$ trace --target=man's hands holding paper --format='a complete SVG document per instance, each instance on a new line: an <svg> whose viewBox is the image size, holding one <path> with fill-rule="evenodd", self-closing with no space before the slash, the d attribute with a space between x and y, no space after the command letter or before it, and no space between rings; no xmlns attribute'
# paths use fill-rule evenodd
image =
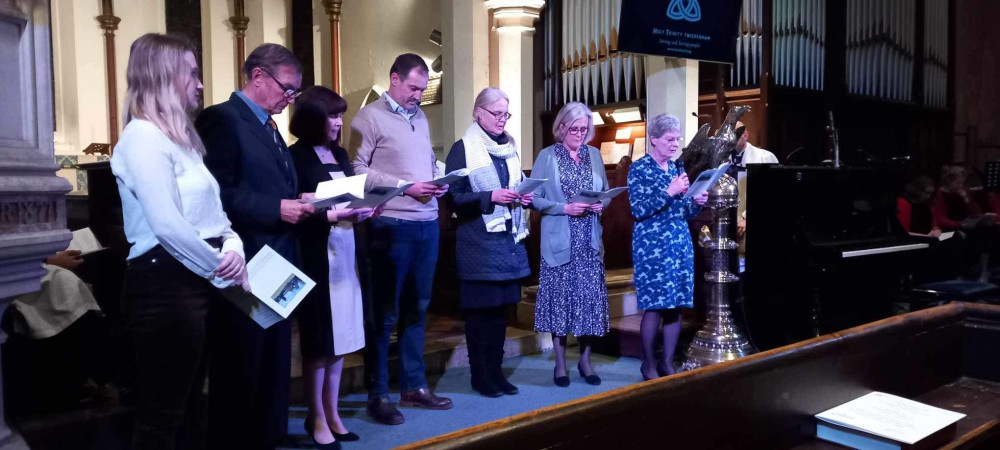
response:
<svg viewBox="0 0 1000 450"><path fill-rule="evenodd" d="M234 251L227 251L223 256L223 260L219 265L215 271L215 275L225 280L233 280L235 285L241 286L246 292L250 292L250 289L245 262L241 256Z"/></svg>
<svg viewBox="0 0 1000 450"><path fill-rule="evenodd" d="M429 182L414 182L413 185L403 193L423 203L428 202L432 197L437 198L443 196L448 190L448 185L443 185L439 186Z"/></svg>
<svg viewBox="0 0 1000 450"><path fill-rule="evenodd" d="M310 215L315 212L315 208L311 205L302 203L298 200L282 199L280 205L280 214L281 220L292 224L296 224ZM305 199L307 194L303 194L303 199Z"/></svg>

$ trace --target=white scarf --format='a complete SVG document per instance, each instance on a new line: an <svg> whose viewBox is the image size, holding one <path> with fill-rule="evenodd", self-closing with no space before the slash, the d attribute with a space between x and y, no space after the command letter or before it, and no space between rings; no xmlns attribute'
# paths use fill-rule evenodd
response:
<svg viewBox="0 0 1000 450"><path fill-rule="evenodd" d="M515 189L522 180L523 175L520 168L520 162L515 144L509 135L507 144L497 144L477 123L473 122L466 131L462 139L465 150L466 167L469 171L468 179L474 192L491 192L500 188ZM507 232L506 221L512 219L512 233L517 243L523 240L528 234L527 216L520 205L511 207L494 205L493 212L482 215L487 232ZM498 175L494 167L491 155L505 160L509 175L508 187L501 186Z"/></svg>

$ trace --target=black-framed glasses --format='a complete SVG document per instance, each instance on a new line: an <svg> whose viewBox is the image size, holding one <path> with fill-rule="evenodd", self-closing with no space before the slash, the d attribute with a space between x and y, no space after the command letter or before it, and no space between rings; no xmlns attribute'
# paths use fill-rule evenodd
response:
<svg viewBox="0 0 1000 450"><path fill-rule="evenodd" d="M512 118L512 114L508 112L497 112L491 111L483 107L479 108L489 113L494 116L497 121L504 120L508 120L511 116Z"/></svg>
<svg viewBox="0 0 1000 450"><path fill-rule="evenodd" d="M571 135L582 135L587 133L588 131L588 127L567 127L566 132Z"/></svg>
<svg viewBox="0 0 1000 450"><path fill-rule="evenodd" d="M281 82L266 70L262 68L260 68L262 72L266 73L270 77L274 80L277 85L283 90L283 95L290 98L290 99L294 99L301 95L302 91L303 90L294 88Z"/></svg>

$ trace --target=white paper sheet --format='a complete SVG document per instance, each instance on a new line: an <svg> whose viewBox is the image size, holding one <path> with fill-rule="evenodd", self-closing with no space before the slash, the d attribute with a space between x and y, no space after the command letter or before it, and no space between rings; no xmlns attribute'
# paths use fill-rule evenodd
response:
<svg viewBox="0 0 1000 450"><path fill-rule="evenodd" d="M582 191L577 195L570 199L570 202L584 203L592 205L605 200L609 200L622 193L628 190L628 186L611 189L603 192L586 190Z"/></svg>
<svg viewBox="0 0 1000 450"><path fill-rule="evenodd" d="M376 208L386 203L392 199L403 194L404 191L413 185L413 183L406 183L397 187L379 186L375 186L365 194L364 198L351 201L346 207L350 209L357 208Z"/></svg>
<svg viewBox="0 0 1000 450"><path fill-rule="evenodd" d="M68 250L76 250L80 251L82 256L104 249L105 247L101 245L89 227L86 227L72 232L73 237L67 249Z"/></svg>
<svg viewBox="0 0 1000 450"><path fill-rule="evenodd" d="M458 169L442 177L429 181L429 183L439 186L449 185L459 180L464 177L468 176L469 170L467 169Z"/></svg>
<svg viewBox="0 0 1000 450"><path fill-rule="evenodd" d="M517 185L516 191L519 195L523 195L534 191L544 184L549 179L544 179L524 178L518 186Z"/></svg>
<svg viewBox="0 0 1000 450"><path fill-rule="evenodd" d="M865 432L911 445L941 429L963 418L965 414L957 413L881 392L872 392L866 395L816 415L816 418L833 424Z"/></svg>
<svg viewBox="0 0 1000 450"><path fill-rule="evenodd" d="M365 182L367 178L367 173L353 176L335 179L318 183L315 194L316 199L328 199L343 195L348 194L356 198L363 198L365 194Z"/></svg>

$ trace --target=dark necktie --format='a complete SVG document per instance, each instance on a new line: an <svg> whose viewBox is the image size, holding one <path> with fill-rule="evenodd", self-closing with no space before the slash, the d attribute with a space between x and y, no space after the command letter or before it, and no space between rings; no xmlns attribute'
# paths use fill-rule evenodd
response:
<svg viewBox="0 0 1000 450"><path fill-rule="evenodd" d="M287 155L287 148L286 148L283 140L278 132L276 122L272 118L268 118L267 125L271 132L275 143L282 160L284 163L284 167L286 175L290 175L290 168Z"/></svg>
<svg viewBox="0 0 1000 450"><path fill-rule="evenodd" d="M736 154L736 155L733 159L733 163L738 166L741 165L742 160L745 153L745 150L744 152L740 152Z"/></svg>

